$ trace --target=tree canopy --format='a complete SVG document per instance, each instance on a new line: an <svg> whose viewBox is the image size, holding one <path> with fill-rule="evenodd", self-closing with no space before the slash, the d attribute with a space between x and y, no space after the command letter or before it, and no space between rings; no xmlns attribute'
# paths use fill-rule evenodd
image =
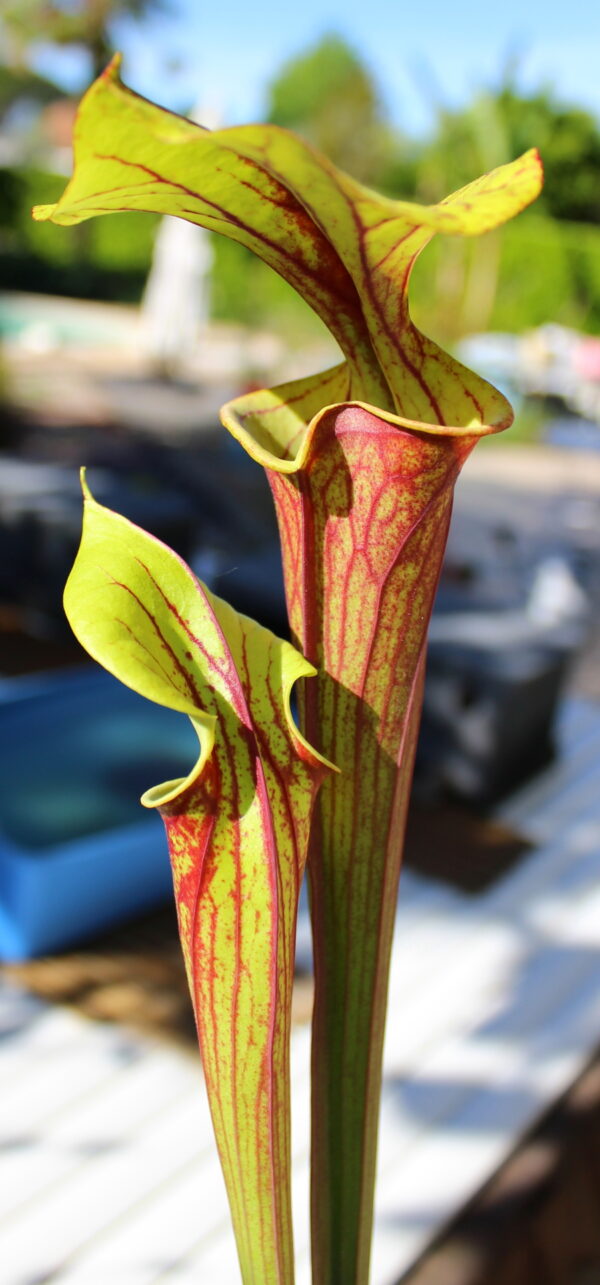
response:
<svg viewBox="0 0 600 1285"><path fill-rule="evenodd" d="M339 166L360 180L369 183L377 182L391 144L391 136L373 77L352 48L337 34L324 35L314 47L287 62L269 86L267 121L294 130L316 146Z"/></svg>
<svg viewBox="0 0 600 1285"><path fill-rule="evenodd" d="M110 35L111 20L124 14L142 18L149 10L165 6L163 0L3 0L1 15L10 60L13 64L26 61L27 52L33 41L82 46L89 52L92 76L96 76L105 66L114 51Z"/></svg>
<svg viewBox="0 0 600 1285"><path fill-rule="evenodd" d="M407 194L435 202L450 186L467 183L475 172L499 165L521 154L531 146L538 146L544 163L545 185L538 207L556 219L600 223L600 125L591 114L580 108L560 103L549 88L541 88L529 93L520 89L512 78L505 78L498 88L485 89L464 107L456 110L440 109L433 135L413 149L413 170L402 169L401 176L415 184Z"/></svg>

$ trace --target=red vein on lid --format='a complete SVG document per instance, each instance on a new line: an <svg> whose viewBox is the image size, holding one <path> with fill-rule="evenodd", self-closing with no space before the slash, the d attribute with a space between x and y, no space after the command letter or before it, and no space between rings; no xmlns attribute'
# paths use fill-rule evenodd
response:
<svg viewBox="0 0 600 1285"><path fill-rule="evenodd" d="M445 421L438 403L422 375L408 358L401 345L397 341L391 330L384 311L380 307L375 288L375 284L372 279L366 253L364 230L357 213L349 200L346 201L356 228L358 249L361 263L363 268L363 286L392 349L415 380L428 400L439 424L443 425Z"/></svg>
<svg viewBox="0 0 600 1285"><path fill-rule="evenodd" d="M146 652L152 662L152 667L149 663L142 661L138 661L156 678L157 669L165 679L174 689L177 693L179 689L173 678L173 676L161 663L157 656L141 640L126 621L116 616L114 621L121 626L130 635L134 642L136 647Z"/></svg>
<svg viewBox="0 0 600 1285"><path fill-rule="evenodd" d="M249 224L222 205L175 179L162 174L141 162L129 160L115 154L95 152L94 159L117 163L125 167L139 170L146 174L157 183L173 188L194 199L217 212L222 219L270 249L283 259L294 264L296 273L301 272L304 279L307 275L322 290L321 274L323 268L318 272L302 257L300 270L298 253L294 254L261 231ZM110 195L112 188L108 188L98 195ZM198 218L199 210L185 212L192 213ZM339 296L339 289L330 292ZM355 290L352 280L349 276L350 285ZM81 198L81 203L85 203L87 198Z"/></svg>
<svg viewBox="0 0 600 1285"><path fill-rule="evenodd" d="M111 573L102 568L107 578L114 586L122 589L133 598L149 621L162 647L171 658L176 670L182 678L190 696L194 699L199 709L202 709L202 697L192 677L180 661L174 649L161 632L158 622L139 596L126 584L117 580Z"/></svg>
<svg viewBox="0 0 600 1285"><path fill-rule="evenodd" d="M368 232L361 220L356 208L336 177L334 170L327 169L328 174L338 194L342 199L354 225L356 236L356 243L362 268L362 286L371 302L375 313L381 323L385 334L392 348L415 380L429 401L438 423L442 425L446 422L441 414L441 409L425 381L406 356L401 347L397 345L396 340L390 329L385 316L381 311L371 278L370 271L365 252L365 237ZM305 207L309 212L315 223L325 236L330 239L328 234L314 208L309 202L305 202ZM281 177L274 168L270 173L275 173L277 177ZM361 297L359 289L355 286L360 301ZM367 323L367 329L370 338L370 329ZM361 314L364 316L361 303ZM346 269L351 276L350 270Z"/></svg>
<svg viewBox="0 0 600 1285"><path fill-rule="evenodd" d="M214 628L221 640L225 659L220 664L193 631L188 622L180 613L173 602L169 599L149 568L140 558L135 559L145 572L166 606L190 641L197 647L210 669L216 672L226 685L229 698L233 702L233 697L236 693L242 708L234 710L244 724L249 728L251 723L246 696L235 667L225 636L216 616L199 582L193 576L192 578L205 604L205 608L209 611Z"/></svg>

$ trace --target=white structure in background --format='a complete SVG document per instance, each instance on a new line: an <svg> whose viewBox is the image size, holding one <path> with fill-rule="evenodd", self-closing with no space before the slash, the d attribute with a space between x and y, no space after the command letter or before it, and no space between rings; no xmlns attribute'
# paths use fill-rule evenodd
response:
<svg viewBox="0 0 600 1285"><path fill-rule="evenodd" d="M587 596L576 580L573 573L564 557L556 555L543 559L537 568L526 606L527 617L536 624L543 626L550 626L585 621L589 614L589 602Z"/></svg>
<svg viewBox="0 0 600 1285"><path fill-rule="evenodd" d="M142 342L152 365L161 374L167 377L177 374L197 353L209 316L209 285L213 254L209 233L203 228L179 218L164 215L156 236L152 263L142 302ZM219 112L198 105L190 115L191 119L211 129L219 128L220 122Z"/></svg>

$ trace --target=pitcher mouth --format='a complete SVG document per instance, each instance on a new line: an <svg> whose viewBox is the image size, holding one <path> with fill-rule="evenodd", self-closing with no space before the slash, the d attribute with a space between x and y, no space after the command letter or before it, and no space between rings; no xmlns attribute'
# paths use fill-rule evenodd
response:
<svg viewBox="0 0 600 1285"><path fill-rule="evenodd" d="M438 424L403 416L357 399L323 405L308 421L302 419L282 394L292 385L283 385L278 388L266 389L233 399L222 406L220 413L221 422L252 458L268 469L283 474L294 474L305 466L316 430L327 416L354 409L366 412L376 419L408 433L433 437L477 439L497 434L510 427L514 418L512 407L503 395L489 385L491 408L496 411L496 417L485 423L475 412L471 421L460 424Z"/></svg>

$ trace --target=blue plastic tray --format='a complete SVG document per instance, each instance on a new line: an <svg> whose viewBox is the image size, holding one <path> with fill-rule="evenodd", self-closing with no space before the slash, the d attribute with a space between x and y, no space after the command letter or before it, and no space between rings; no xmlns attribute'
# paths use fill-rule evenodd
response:
<svg viewBox="0 0 600 1285"><path fill-rule="evenodd" d="M59 950L153 906L173 896L165 836L160 818L139 805L139 796L147 787L187 774L199 753L197 739L188 718L147 702L102 671L83 670L0 682L0 959L17 960Z"/></svg>

